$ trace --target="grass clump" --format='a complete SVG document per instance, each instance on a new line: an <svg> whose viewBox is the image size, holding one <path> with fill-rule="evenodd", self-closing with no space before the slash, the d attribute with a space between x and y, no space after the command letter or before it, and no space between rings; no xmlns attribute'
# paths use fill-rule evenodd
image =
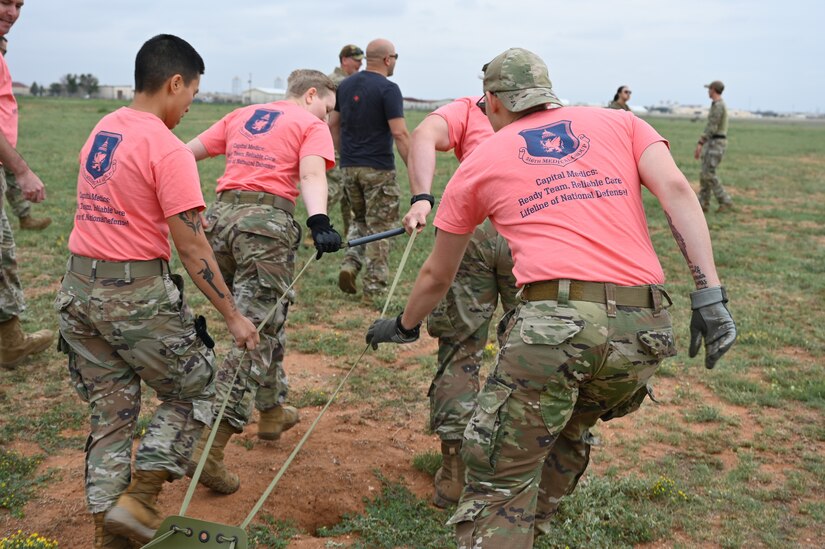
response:
<svg viewBox="0 0 825 549"><path fill-rule="evenodd" d="M289 541L295 536L302 533L292 520L281 520L275 519L270 515L264 513L261 517L263 524L256 524L249 527L249 542L251 547L257 547L271 549L283 549L288 547Z"/></svg>
<svg viewBox="0 0 825 549"><path fill-rule="evenodd" d="M18 529L17 532L9 536L0 539L0 549L54 549L58 548L58 544L57 540L51 540L37 533L28 534Z"/></svg>
<svg viewBox="0 0 825 549"><path fill-rule="evenodd" d="M16 452L0 449L0 507L8 509L12 515L18 518L23 518L23 508L33 494L34 487L49 479L50 475L43 475L34 477L37 468L42 461L42 457L25 457Z"/></svg>

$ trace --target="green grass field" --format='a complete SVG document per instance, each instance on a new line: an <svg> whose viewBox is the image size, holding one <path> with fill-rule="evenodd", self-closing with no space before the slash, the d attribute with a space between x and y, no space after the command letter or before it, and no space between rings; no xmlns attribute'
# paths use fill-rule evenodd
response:
<svg viewBox="0 0 825 549"><path fill-rule="evenodd" d="M708 215L718 270L730 296L730 307L739 329L739 340L713 371L706 371L701 360L687 358L690 276L656 200L647 193L645 201L652 238L666 273L680 355L667 361L654 381L660 404L649 404L630 417L596 427L606 444L594 451L593 464L574 495L563 505L553 534L537 540L537 547L629 547L650 544L657 547L822 547L825 532L825 309L825 123L731 120L728 152L720 168L721 179L735 200L736 212ZM51 304L67 257L66 242L73 223L78 150L99 117L119 106L111 101L22 99L20 151L47 185L48 201L35 207L35 216L50 215L55 222L42 233L16 231L20 269L29 307L23 318L27 330L56 326ZM70 388L63 358L51 349L43 357L13 371L0 371L0 382L8 394L0 403L0 445L35 448L23 457L6 453L0 463L0 509L0 528L7 514L20 514L26 501L48 490L48 473L36 474L33 460L67 451L82 451L87 411ZM290 312L290 344L302 352L353 360L363 348L363 334L371 319L358 312L346 315L357 300L337 290L337 258L325 257L298 282L299 300ZM449 515L422 502L394 480L381 479L383 493L373 498L364 515L348 517L327 534L354 533L363 547L443 547L453 541L444 522ZM356 371L339 404L382 410L424 401L426 397L417 390L434 372L435 357L402 358L399 350L383 348L367 357L371 367ZM674 158L696 189L700 164L691 157L703 122L652 117L649 122L669 140ZM420 234L389 310L394 315L401 309L417 272L432 244L432 230ZM195 104L175 133L186 142L230 110L232 106ZM202 184L207 203L214 196L215 179L222 173L222 157L199 163ZM453 156L439 155L435 194L439 195L457 164ZM323 402L335 386L330 380L329 390L293 394L292 400L308 406ZM406 172L399 160L402 213L409 199ZM205 314L209 305L188 283L188 300ZM397 265L407 240L402 237L393 241L391 266ZM218 341L227 338L213 312L209 320ZM412 130L424 114L408 112L407 124ZM256 531L259 540L275 536L263 526ZM422 455L417 467L432 470L432 461ZM340 227L340 214L335 208L330 216ZM415 367L397 368L406 359Z"/></svg>

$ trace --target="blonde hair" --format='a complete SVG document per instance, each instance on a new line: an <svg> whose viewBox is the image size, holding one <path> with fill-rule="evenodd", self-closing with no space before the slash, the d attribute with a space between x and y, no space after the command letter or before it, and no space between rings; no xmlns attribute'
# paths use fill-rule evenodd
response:
<svg viewBox="0 0 825 549"><path fill-rule="evenodd" d="M290 96L300 97L311 88L316 88L320 97L324 97L330 93L335 93L336 86L330 78L320 71L309 69L299 69L293 71L289 76L287 82L287 95Z"/></svg>

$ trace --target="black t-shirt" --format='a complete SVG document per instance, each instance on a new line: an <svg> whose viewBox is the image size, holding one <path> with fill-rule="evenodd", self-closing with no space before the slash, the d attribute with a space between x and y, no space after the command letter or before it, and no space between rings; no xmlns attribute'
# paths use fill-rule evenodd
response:
<svg viewBox="0 0 825 549"><path fill-rule="evenodd" d="M397 118L403 118L403 100L399 87L382 75L373 72L361 71L343 80L337 90L335 110L340 112L341 128L340 153L341 167L369 167L388 170L395 169L393 149L393 140L388 121Z"/></svg>

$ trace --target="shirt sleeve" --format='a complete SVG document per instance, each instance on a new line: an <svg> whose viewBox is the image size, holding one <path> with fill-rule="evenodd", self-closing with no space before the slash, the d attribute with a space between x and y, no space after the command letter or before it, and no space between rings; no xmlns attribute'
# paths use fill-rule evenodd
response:
<svg viewBox="0 0 825 549"><path fill-rule="evenodd" d="M663 137L647 122L635 116L631 116L631 121L633 125L632 130L633 155L637 165L642 155L647 148L654 143L658 142L662 142L670 149L669 142Z"/></svg>
<svg viewBox="0 0 825 549"><path fill-rule="evenodd" d="M329 128L326 123L319 121L314 123L306 130L305 137L301 145L300 153L300 158L315 155L324 158L327 170L331 169L335 165L334 156L334 146Z"/></svg>
<svg viewBox="0 0 825 549"><path fill-rule="evenodd" d="M715 134L720 133L719 128L721 124L722 116L722 108L716 101L712 103L709 113L706 126L703 134L700 140L700 144L707 141Z"/></svg>
<svg viewBox="0 0 825 549"><path fill-rule="evenodd" d="M460 165L458 169L448 183L440 201L433 224L440 229L455 234L465 234L472 233L479 224L487 217L488 213L484 206L488 202L483 199L481 188L482 181L472 160L468 159Z"/></svg>
<svg viewBox="0 0 825 549"><path fill-rule="evenodd" d="M390 120L398 118L404 118L403 103L403 98L401 94L400 89L396 84L390 82L391 85L386 87L384 94L384 107L386 120Z"/></svg>
<svg viewBox="0 0 825 549"><path fill-rule="evenodd" d="M226 153L227 136L226 136L228 116L217 122L198 136L198 138L204 146L207 152L210 157L221 155Z"/></svg>
<svg viewBox="0 0 825 549"><path fill-rule="evenodd" d="M428 116L438 116L446 121L448 128L449 149L455 149L459 144L460 137L465 135L468 118L468 110L467 103L458 101L454 101L437 109Z"/></svg>
<svg viewBox="0 0 825 549"><path fill-rule="evenodd" d="M206 207L201 188L195 157L187 147L180 147L169 153L153 166L159 204L163 212L164 219L192 209L202 210Z"/></svg>

